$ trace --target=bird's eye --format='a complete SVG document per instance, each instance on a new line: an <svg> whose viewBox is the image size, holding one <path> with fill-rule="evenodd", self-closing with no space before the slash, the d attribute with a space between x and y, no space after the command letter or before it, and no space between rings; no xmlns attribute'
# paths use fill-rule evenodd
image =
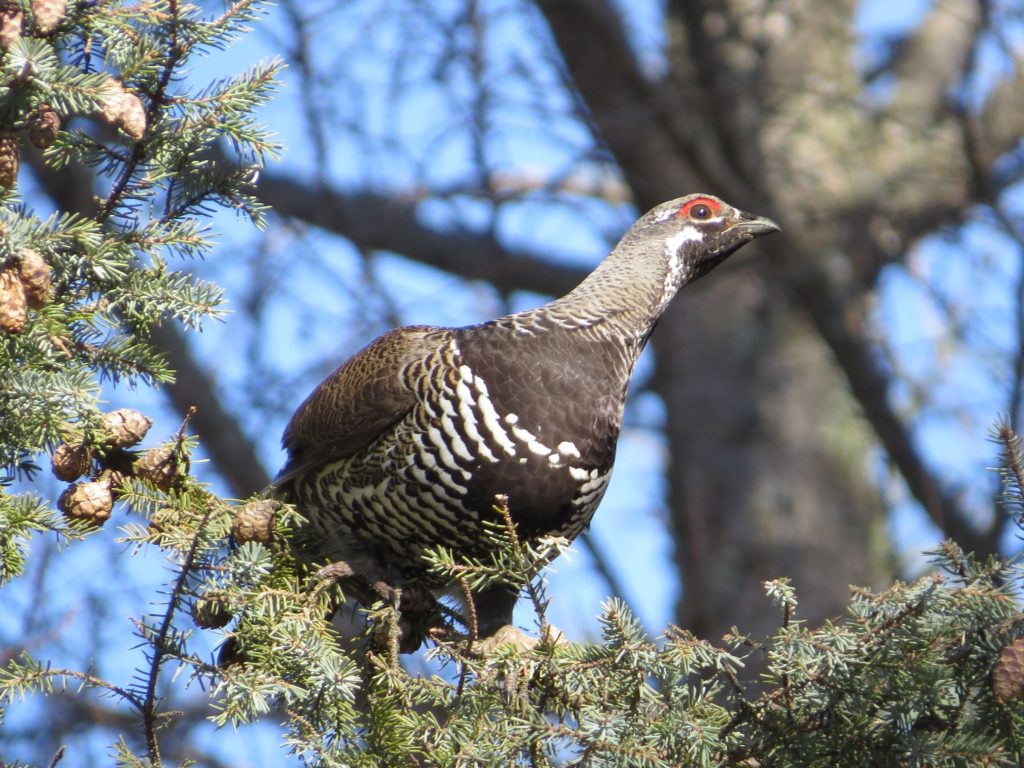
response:
<svg viewBox="0 0 1024 768"><path fill-rule="evenodd" d="M707 220L712 218L721 214L722 210L722 206L720 202L713 198L706 196L700 196L691 199L680 207L677 214L680 219L697 220Z"/></svg>

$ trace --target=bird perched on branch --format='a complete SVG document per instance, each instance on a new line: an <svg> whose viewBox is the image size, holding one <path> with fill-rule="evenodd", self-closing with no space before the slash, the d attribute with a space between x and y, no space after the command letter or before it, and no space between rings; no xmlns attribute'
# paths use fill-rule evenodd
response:
<svg viewBox="0 0 1024 768"><path fill-rule="evenodd" d="M528 542L546 536L576 537L589 523L607 487L614 460L629 379L658 319L681 287L706 274L748 241L780 229L773 221L743 212L708 194L693 194L661 204L639 218L609 256L570 293L541 307L464 328L412 326L391 331L369 344L324 380L297 409L283 436L289 459L275 482L278 492L298 507L308 521L307 547L311 557L342 562L350 573L395 587L416 584L438 590L447 587L428 573L423 552L441 545L459 556L485 558L492 543L483 522L496 519L495 496L505 493L518 536ZM517 592L504 585L483 590L474 600L480 637L490 636L511 622Z"/></svg>

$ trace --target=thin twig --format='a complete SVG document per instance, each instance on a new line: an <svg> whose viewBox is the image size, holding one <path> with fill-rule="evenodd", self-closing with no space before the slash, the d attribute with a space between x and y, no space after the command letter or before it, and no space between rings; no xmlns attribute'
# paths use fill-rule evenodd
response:
<svg viewBox="0 0 1024 768"><path fill-rule="evenodd" d="M191 572L205 528L213 511L214 505L210 501L197 527L188 551L182 563L180 571L168 598L167 607L156 637L152 642L153 648L153 655L150 661L146 693L142 706L143 722L150 762L157 767L162 765L157 734L157 701L156 690L160 669L167 652L165 646L178 603Z"/></svg>
<svg viewBox="0 0 1024 768"><path fill-rule="evenodd" d="M197 408L195 405L190 405L177 433L176 442L179 446L184 442L187 428L192 418L196 414Z"/></svg>
<svg viewBox="0 0 1024 768"><path fill-rule="evenodd" d="M89 674L75 670L62 668L54 669L47 668L39 676L47 678L67 678L77 680L91 687L103 689L126 701L136 708L141 710L143 703L141 699L130 691Z"/></svg>
<svg viewBox="0 0 1024 768"><path fill-rule="evenodd" d="M469 626L468 639L465 653L468 657L472 654L474 644L479 636L479 626L474 597L468 581L465 577L461 577L458 582L462 592L466 607L466 616ZM456 695L461 697L468 677L468 668L462 662Z"/></svg>
<svg viewBox="0 0 1024 768"><path fill-rule="evenodd" d="M508 494L495 494L496 508L501 515L508 536L520 563L530 566L530 571L524 570L524 574L527 578L524 586L536 613L539 621L540 636L542 640L547 638L548 632L548 625L546 617L547 601L535 582L537 575L532 569L536 564L532 562L518 536L517 527L511 515Z"/></svg>

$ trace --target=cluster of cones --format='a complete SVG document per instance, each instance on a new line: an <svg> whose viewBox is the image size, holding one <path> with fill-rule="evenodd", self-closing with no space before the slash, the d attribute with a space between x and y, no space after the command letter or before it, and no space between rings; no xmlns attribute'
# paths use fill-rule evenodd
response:
<svg viewBox="0 0 1024 768"><path fill-rule="evenodd" d="M27 32L34 37L44 37L50 35L58 28L65 17L67 9L67 0L31 0L29 4L30 17L27 25L24 10L21 4L12 0L1 0L0 5L0 46L5 50L12 48Z"/></svg>
<svg viewBox="0 0 1024 768"><path fill-rule="evenodd" d="M31 0L29 7L29 23L26 23L25 14L21 4L8 0L0 0L0 49L7 51L14 47L26 33L33 37L47 37L58 28L66 15L67 0ZM61 120L56 110L48 104L39 104L27 117L26 126L29 139L37 148L46 149L54 143L61 126ZM15 186L20 163L18 138L14 133L4 132L0 134L0 187L5 189Z"/></svg>
<svg viewBox="0 0 1024 768"><path fill-rule="evenodd" d="M112 77L107 79L99 95L100 107L98 114L107 124L119 129L132 140L138 141L144 136L147 124L147 114L144 104L138 96L126 89L118 79ZM43 103L36 106L28 115L25 122L26 134L30 142L39 149L47 149L55 142L62 125L61 115L49 104ZM0 188L9 189L15 186L20 168L20 147L18 135L8 131L0 132Z"/></svg>
<svg viewBox="0 0 1024 768"><path fill-rule="evenodd" d="M69 521L84 522L100 528L111 516L114 503L127 489L125 483L131 476L141 479L166 492L180 487L189 473L189 462L180 445L180 441L142 451L131 449L143 440L152 425L152 420L135 409L124 408L105 413L100 428L92 439L71 440L60 444L53 451L51 465L54 476L70 484L58 498L58 507ZM255 499L235 509L231 530L234 544L253 542L268 544L274 539L274 520L278 502L271 499ZM223 627L232 617L222 596L216 591L208 591L193 603L193 618L198 626L208 628ZM150 526L160 531L159 521L153 520Z"/></svg>
<svg viewBox="0 0 1024 768"><path fill-rule="evenodd" d="M121 493L127 479L135 476L167 492L178 485L188 473L188 460L174 446L160 446L141 452L128 450L142 440L153 422L137 410L125 408L105 413L99 435L92 441L65 442L57 446L52 455L52 471L57 478L71 483L58 499L58 507L69 520L84 521L100 527L110 518L114 502Z"/></svg>
<svg viewBox="0 0 1024 768"><path fill-rule="evenodd" d="M0 51L10 51L25 36L45 38L56 32L64 21L67 11L67 0L31 0L27 17L21 4L12 0L0 0ZM137 141L143 138L147 124L147 112L141 99L125 87L119 79L110 76L99 93L99 117L113 127L119 129L131 139ZM40 149L47 149L55 142L62 125L62 116L50 104L43 103L35 105L25 120L25 132L30 142ZM2 131L0 135L0 189L10 189L16 185L20 164L19 136L12 131ZM32 74L30 60L19 79L28 82Z"/></svg>

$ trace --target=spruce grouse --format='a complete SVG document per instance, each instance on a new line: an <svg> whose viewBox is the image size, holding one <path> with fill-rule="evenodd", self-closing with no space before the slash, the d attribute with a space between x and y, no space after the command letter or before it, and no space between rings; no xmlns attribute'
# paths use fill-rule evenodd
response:
<svg viewBox="0 0 1024 768"><path fill-rule="evenodd" d="M463 328L412 326L394 330L373 341L326 378L297 409L283 436L289 459L275 482L279 494L295 504L308 521L306 552L312 559L348 562L360 576L395 586L446 587L428 574L423 551L441 545L461 556L486 558L489 541L481 522L495 519L495 495L505 493L519 536L528 540L550 535L573 539L588 525L606 489L612 469L629 378L654 326L679 288L704 275L749 241L780 229L773 221L746 213L709 194L693 194L658 205L640 218L599 266L570 293L543 306ZM505 587L492 587L474 598L482 638L511 623L516 594Z"/></svg>

